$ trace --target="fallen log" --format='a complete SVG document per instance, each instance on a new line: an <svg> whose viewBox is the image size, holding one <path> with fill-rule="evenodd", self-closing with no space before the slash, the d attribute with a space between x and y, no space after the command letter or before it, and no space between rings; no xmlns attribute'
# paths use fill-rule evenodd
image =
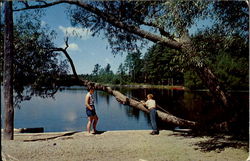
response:
<svg viewBox="0 0 250 161"><path fill-rule="evenodd" d="M91 86L95 87L96 90L101 90L106 92L114 96L118 102L122 103L123 104L128 105L132 107L136 108L145 112L149 113L149 110L146 108L144 106L141 102L136 100L132 98L129 98L120 92L116 90L112 90L112 88L107 86L85 80L80 80L82 85L87 86ZM191 128L197 126L198 123L194 121L191 121L180 118L173 115L169 113L164 112L157 110L158 118L162 121L167 123L171 125L178 126L187 127Z"/></svg>
<svg viewBox="0 0 250 161"><path fill-rule="evenodd" d="M43 133L44 132L44 128L42 127L39 127L35 128L22 128L20 129L20 133Z"/></svg>
<svg viewBox="0 0 250 161"><path fill-rule="evenodd" d="M42 127L38 127L34 128L17 128L19 129L15 128L14 129L14 133L43 133L44 132L44 128ZM3 129L0 130L3 132Z"/></svg>
<svg viewBox="0 0 250 161"><path fill-rule="evenodd" d="M185 129L177 127L173 129L173 132L179 132L184 133L188 133L192 132L192 129Z"/></svg>

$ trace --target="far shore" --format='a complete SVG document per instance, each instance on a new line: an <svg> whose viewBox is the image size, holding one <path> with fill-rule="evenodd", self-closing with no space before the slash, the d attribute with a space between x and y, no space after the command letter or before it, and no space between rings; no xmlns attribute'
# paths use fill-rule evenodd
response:
<svg viewBox="0 0 250 161"><path fill-rule="evenodd" d="M129 84L127 85L106 85L108 86L115 87L132 88L137 88L148 89L146 88L153 89L167 89L182 90L189 90L189 89L183 86L179 85L156 85L140 84Z"/></svg>
<svg viewBox="0 0 250 161"><path fill-rule="evenodd" d="M65 132L16 134L15 133L13 141L2 140L2 152L3 160L34 161L34 160L45 161L67 161L71 160L76 161L107 161L115 161L119 160L126 161L195 161L242 161L247 160L248 154L248 148L247 143L233 140L228 136L193 136L186 133L175 132L167 130L161 130L159 135L155 136L149 135L150 130L127 130L125 131L102 131L98 134L89 134L86 132L80 132L72 131Z"/></svg>
<svg viewBox="0 0 250 161"><path fill-rule="evenodd" d="M210 90L208 89L191 89L182 85L160 85L144 84L121 84L123 85L117 84L102 84L106 86L110 86L112 88L119 88L136 89L163 89L172 90L189 91L194 91L203 92L207 92ZM228 92L248 92L250 91L246 89L244 90L240 89L238 90L228 90ZM70 86L74 89L75 86ZM63 89L64 87L65 86L60 87Z"/></svg>

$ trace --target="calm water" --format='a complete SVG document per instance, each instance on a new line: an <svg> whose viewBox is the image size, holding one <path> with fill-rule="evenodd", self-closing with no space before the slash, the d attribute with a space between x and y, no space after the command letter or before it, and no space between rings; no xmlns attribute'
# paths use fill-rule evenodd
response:
<svg viewBox="0 0 250 161"><path fill-rule="evenodd" d="M70 88L66 88L60 91L55 95L55 99L49 98L50 99L45 99L38 97L34 97L29 101L22 102L20 109L15 109L15 128L44 127L46 132L65 131L69 130L80 131L85 130L87 121L84 104L84 98L87 92L85 88L81 87L72 87ZM181 91L148 89L146 90L140 89L132 90L118 89L128 96L140 99L144 99L148 93L153 93L158 104L166 109L175 115L185 119L204 122L207 123L222 120L224 115L224 109L217 105L213 101L207 92L187 92ZM114 97L100 91L95 91L95 100L96 110L99 117L98 129L103 131L116 130L150 129L151 127L148 115L136 109L118 103ZM236 109L242 111L239 117L240 128L245 129L248 133L248 107L249 99L248 92L243 92L239 93L231 93L237 102Z"/></svg>

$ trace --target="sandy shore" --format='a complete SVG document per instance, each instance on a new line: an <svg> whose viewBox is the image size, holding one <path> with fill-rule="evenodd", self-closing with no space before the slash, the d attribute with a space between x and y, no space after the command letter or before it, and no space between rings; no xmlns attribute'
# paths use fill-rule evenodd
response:
<svg viewBox="0 0 250 161"><path fill-rule="evenodd" d="M154 136L149 135L150 130L140 130L136 131L109 131L94 135L90 135L85 132L72 132L54 133L32 134L15 134L15 141L6 141L2 140L2 152L3 160L36 161L99 161L115 161L119 160L124 161L186 161L243 161L247 159L248 153L247 143L237 141L233 141L228 137L195 137L180 133L164 130L160 132L160 135Z"/></svg>

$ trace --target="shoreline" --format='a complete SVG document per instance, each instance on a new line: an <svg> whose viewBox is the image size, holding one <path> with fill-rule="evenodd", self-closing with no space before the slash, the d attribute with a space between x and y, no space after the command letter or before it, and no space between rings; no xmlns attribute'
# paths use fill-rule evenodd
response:
<svg viewBox="0 0 250 161"><path fill-rule="evenodd" d="M126 84L122 85L110 84L104 84L102 85L109 86L112 88L116 88L139 89L163 89L174 90L178 90L194 92L209 92L209 89L189 89L189 88L182 85L159 85L141 84ZM83 87L85 86L73 85L71 86L63 86L59 89L64 90L62 89L72 90L79 89L77 88L73 88L77 86L85 88ZM228 92L232 93L236 92L243 93L247 93L250 91L246 89L241 89L237 90L237 89L235 90L228 90ZM71 88L73 89L70 89Z"/></svg>
<svg viewBox="0 0 250 161"><path fill-rule="evenodd" d="M239 161L246 160L248 156L248 150L243 142L233 141L229 138L225 136L218 136L214 137L206 136L192 136L185 133L175 132L168 130L161 130L159 135L155 136L149 135L152 130L122 130L120 131L103 131L98 134L89 134L86 132L78 131L56 132L34 133L22 133L13 135L15 140L11 141L2 140L2 153L6 160L16 160L10 158L15 158L18 160L30 161L35 160L43 161L52 160L72 160L76 161L89 160L107 160L111 161L122 160L149 161L153 160L176 161L184 161L188 160L197 161L201 159L204 161L216 160L225 161Z"/></svg>

